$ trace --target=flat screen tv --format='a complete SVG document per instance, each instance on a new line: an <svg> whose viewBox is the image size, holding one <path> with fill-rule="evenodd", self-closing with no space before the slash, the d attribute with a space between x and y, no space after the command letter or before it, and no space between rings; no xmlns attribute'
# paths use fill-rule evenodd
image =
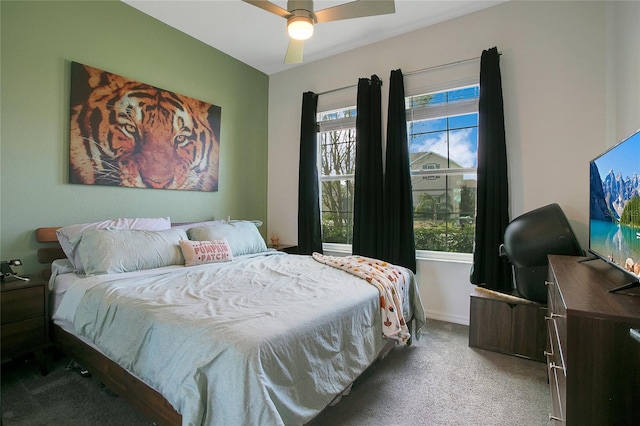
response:
<svg viewBox="0 0 640 426"><path fill-rule="evenodd" d="M640 129L638 131L611 148L590 162L590 210L589 233L589 252L626 272L629 278L629 283L608 291L614 292L640 285Z"/></svg>

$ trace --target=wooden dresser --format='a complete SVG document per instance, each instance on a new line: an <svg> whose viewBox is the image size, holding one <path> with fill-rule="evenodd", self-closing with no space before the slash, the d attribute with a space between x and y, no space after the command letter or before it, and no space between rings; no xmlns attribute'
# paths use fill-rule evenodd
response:
<svg viewBox="0 0 640 426"><path fill-rule="evenodd" d="M631 329L640 327L640 286L625 292L639 294L634 296L621 293L613 294L606 291L630 281L629 276L600 260L595 260L579 263L580 257L549 255L549 265L547 319L549 347L546 353L547 358L552 405L551 419L557 424L578 425L640 425L640 343L629 334Z"/></svg>

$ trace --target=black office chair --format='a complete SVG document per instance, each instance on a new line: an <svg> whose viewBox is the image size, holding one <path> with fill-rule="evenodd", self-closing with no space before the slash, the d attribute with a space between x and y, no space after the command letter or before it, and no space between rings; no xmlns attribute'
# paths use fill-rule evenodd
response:
<svg viewBox="0 0 640 426"><path fill-rule="evenodd" d="M501 257L506 257L513 266L514 276L514 285L518 295L526 299L547 304L547 290L544 283L547 278L548 268L548 254L584 256L584 252L576 238L568 221L559 205L555 203L528 212L512 220L505 229L504 242L499 248Z"/></svg>

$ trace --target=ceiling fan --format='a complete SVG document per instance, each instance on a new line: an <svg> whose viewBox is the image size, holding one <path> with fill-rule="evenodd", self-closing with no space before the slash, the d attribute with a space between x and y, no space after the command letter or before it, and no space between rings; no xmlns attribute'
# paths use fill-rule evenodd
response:
<svg viewBox="0 0 640 426"><path fill-rule="evenodd" d="M314 12L312 0L288 0L286 10L267 0L242 0L245 2L287 19L287 27L290 40L285 59L285 64L301 63L303 59L304 40L310 38L313 33L314 23L320 23L362 17L395 13L395 7L394 0L357 0L320 10Z"/></svg>

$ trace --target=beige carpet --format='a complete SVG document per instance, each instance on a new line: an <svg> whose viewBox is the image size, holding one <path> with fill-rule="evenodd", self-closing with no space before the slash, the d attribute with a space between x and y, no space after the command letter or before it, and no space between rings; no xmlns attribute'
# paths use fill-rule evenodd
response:
<svg viewBox="0 0 640 426"><path fill-rule="evenodd" d="M548 417L550 400L545 364L468 347L468 327L437 321L428 321L421 338L410 347L395 347L388 356L371 367L356 383L351 392L336 405L327 409L311 422L310 426L331 425L384 425L388 426L421 425L549 425ZM36 363L22 361L2 365L2 426L25 425L64 425L69 426L92 425L152 425L119 398L113 396L94 379L85 379L76 373L65 370L66 358L59 358L51 362L52 372L44 377L40 376Z"/></svg>
<svg viewBox="0 0 640 426"><path fill-rule="evenodd" d="M428 321L419 340L409 347L397 347L384 359L375 364L354 387L352 392L335 406L327 409L313 422L313 426L326 425L483 425L520 426L549 425L550 395L547 379L546 364L511 356L468 347L468 327L439 321Z"/></svg>

